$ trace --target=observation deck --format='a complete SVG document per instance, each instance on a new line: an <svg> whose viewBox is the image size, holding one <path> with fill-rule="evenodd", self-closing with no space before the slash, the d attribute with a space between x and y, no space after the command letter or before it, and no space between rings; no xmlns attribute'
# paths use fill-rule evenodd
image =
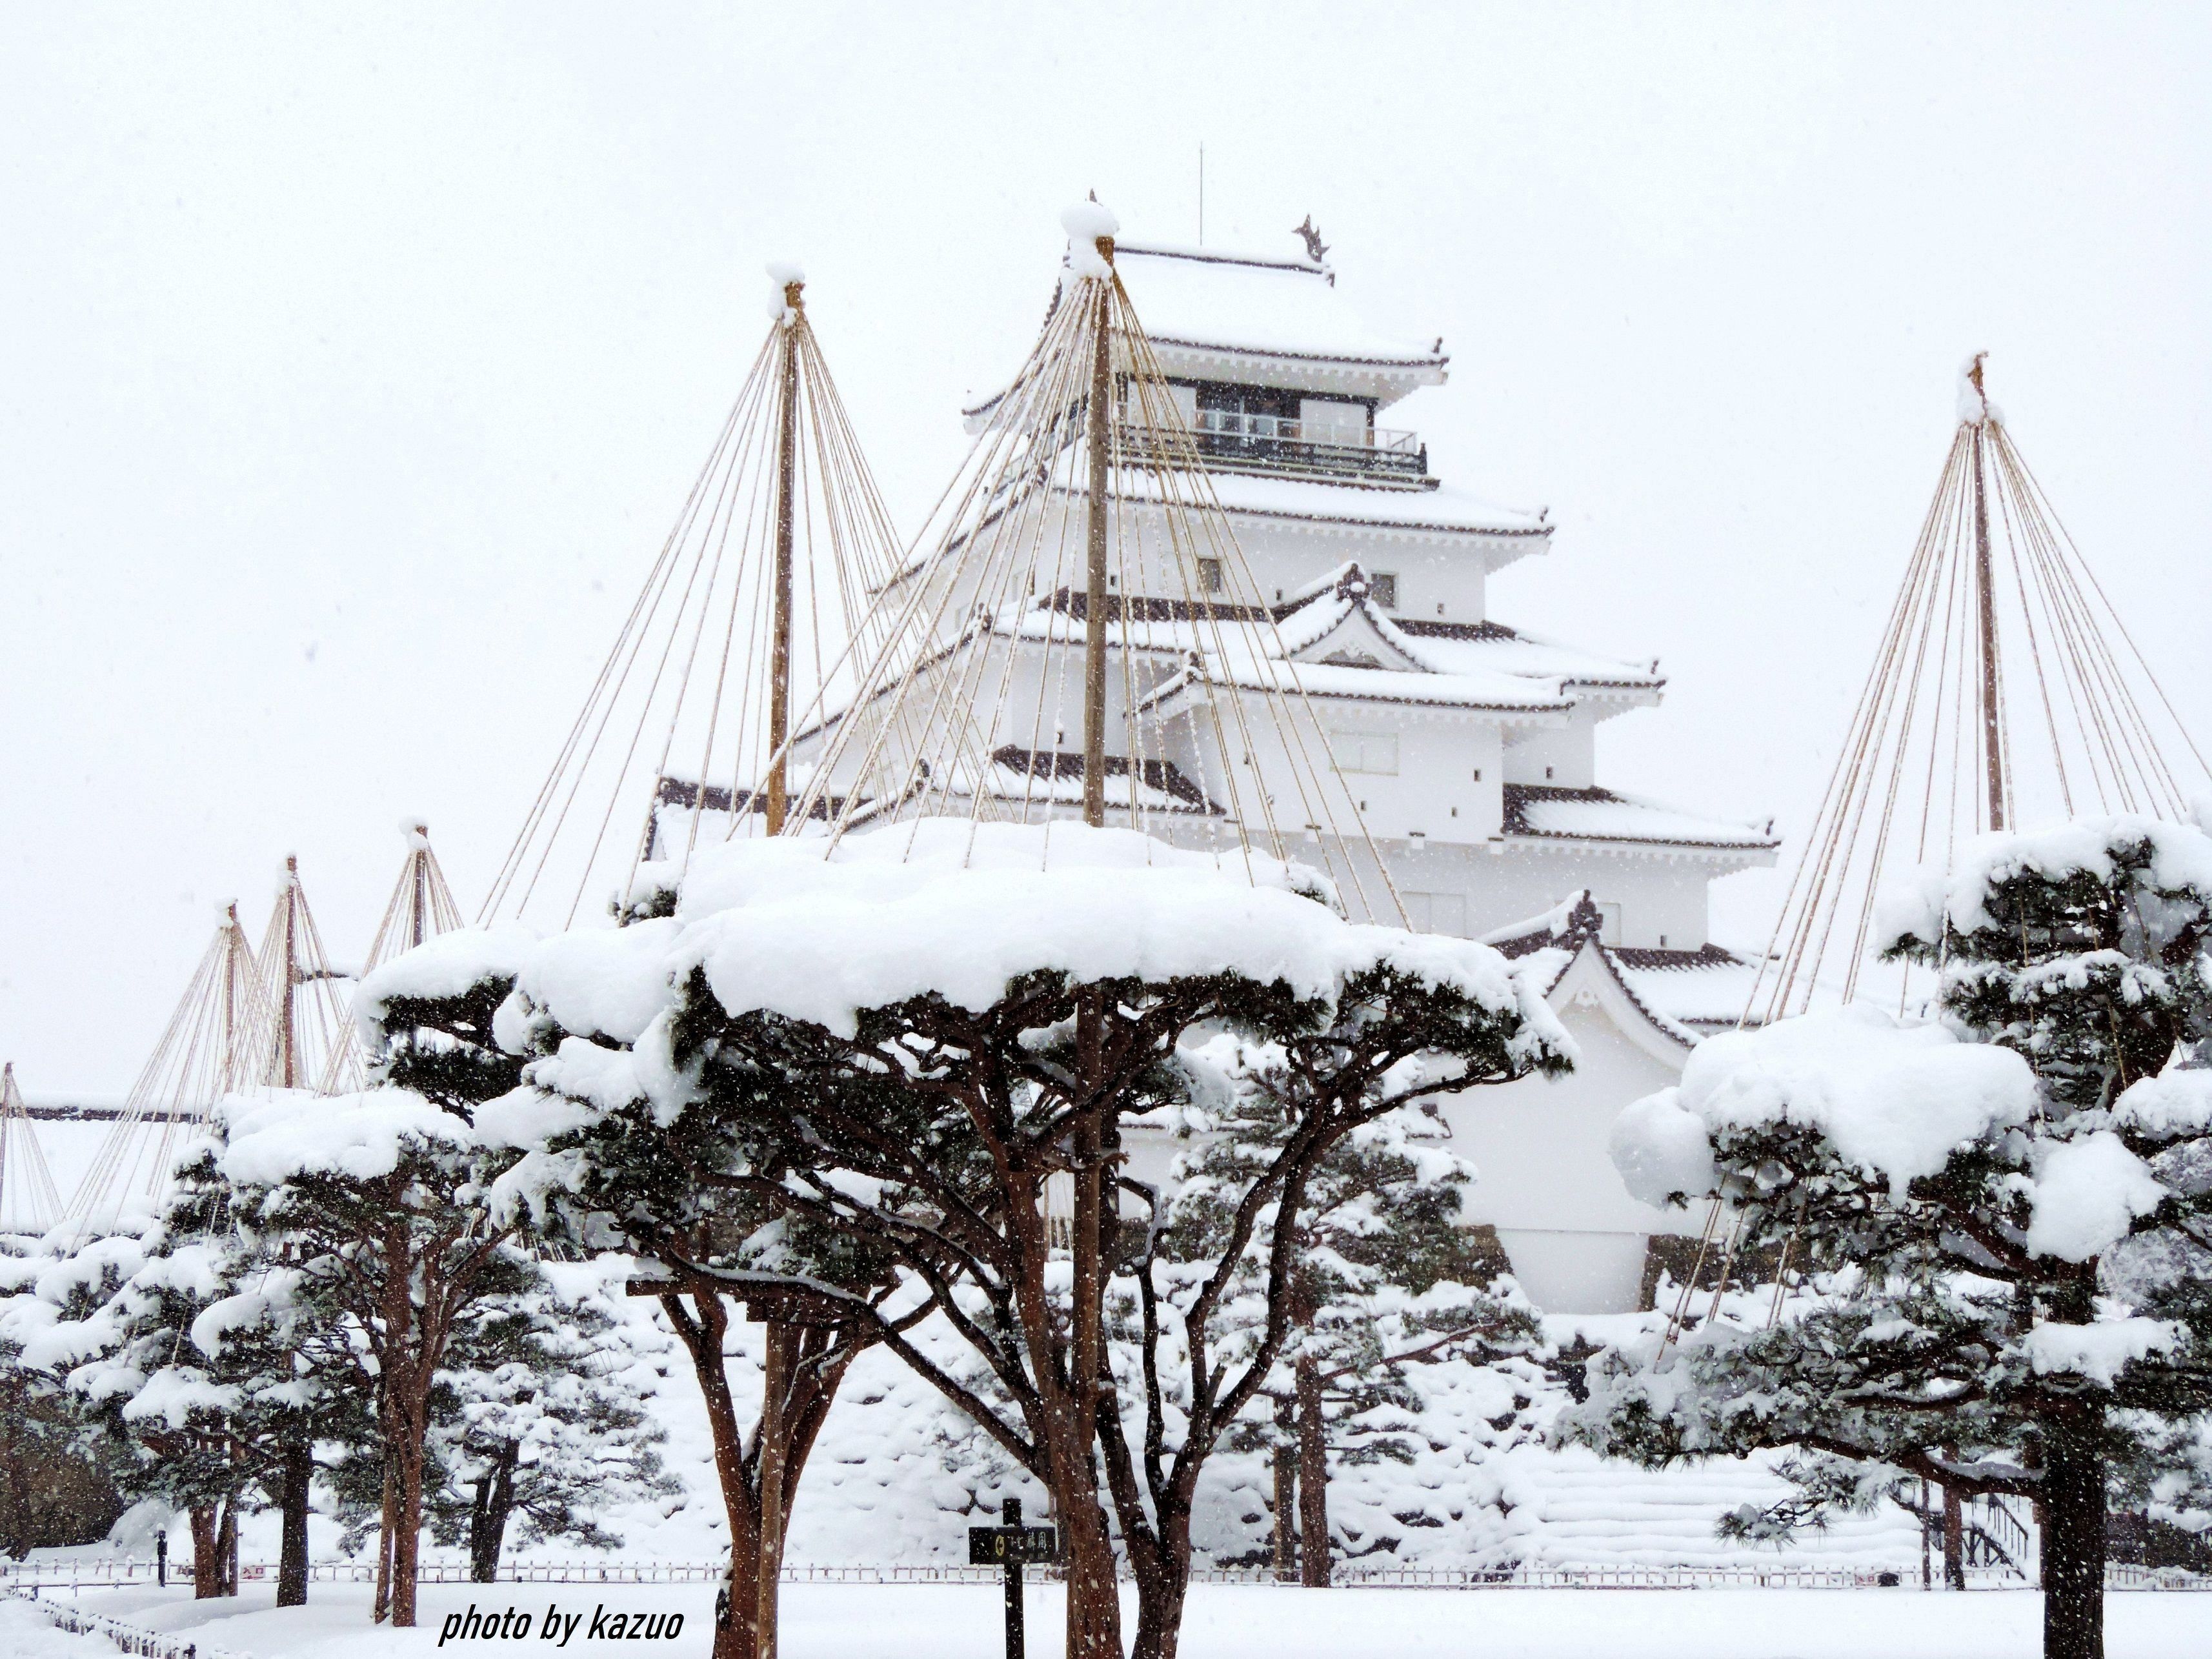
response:
<svg viewBox="0 0 2212 1659"><path fill-rule="evenodd" d="M1202 459L1210 470L1259 475L1328 479L1410 489L1435 489L1439 481L1430 474L1426 447L1415 432L1375 428L1349 428L1340 423L1316 428L1297 417L1218 409L1196 410L1190 434ZM1120 429L1120 445L1125 453L1152 459L1151 451L1162 447L1151 429L1124 423Z"/></svg>

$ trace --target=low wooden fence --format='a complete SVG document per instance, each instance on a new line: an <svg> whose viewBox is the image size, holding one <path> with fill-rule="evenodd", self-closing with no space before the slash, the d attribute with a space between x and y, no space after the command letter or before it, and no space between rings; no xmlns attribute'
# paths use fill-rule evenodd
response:
<svg viewBox="0 0 2212 1659"><path fill-rule="evenodd" d="M1339 1566L1332 1581L1341 1587L1423 1589L1829 1589L1917 1588L1920 1574L1916 1562L1909 1566L1824 1567L1809 1565L1450 1568ZM501 1562L495 1583L568 1584L664 1584L717 1582L727 1569L722 1562L641 1562L610 1560ZM157 1577L154 1562L118 1559L0 1562L0 1586L79 1589L151 1585ZM873 1565L786 1565L781 1577L786 1583L918 1584L926 1583L998 1584L1000 1568L951 1563ZM2212 1577L2168 1569L2114 1563L2107 1568L2107 1588L2113 1590L2212 1591ZM326 1583L373 1583L375 1570L371 1561L328 1560L311 1564L310 1580ZM1279 1584L1271 1570L1200 1568L1191 1572L1195 1584ZM424 1560L418 1577L425 1584L472 1582L465 1560ZM1969 1569L1970 1586L2020 1588L2018 1576L1999 1569ZM241 1582L274 1579L273 1564L243 1564ZM171 1582L189 1585L192 1566L187 1561L167 1568ZM1039 1579L1054 1580L1058 1568L1036 1568Z"/></svg>
<svg viewBox="0 0 2212 1659"><path fill-rule="evenodd" d="M183 1638L146 1630L64 1604L40 1600L34 1592L11 1589L10 1595L35 1607L54 1628L70 1633L102 1636L123 1653L137 1659L240 1659L228 1650Z"/></svg>

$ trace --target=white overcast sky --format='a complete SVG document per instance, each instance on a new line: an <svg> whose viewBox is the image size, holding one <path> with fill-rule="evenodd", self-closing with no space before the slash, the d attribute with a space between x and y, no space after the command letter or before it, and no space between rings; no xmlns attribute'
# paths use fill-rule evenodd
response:
<svg viewBox="0 0 2212 1659"><path fill-rule="evenodd" d="M1197 148L1206 146L1207 241L1286 252L1288 227L1315 216L1347 295L1381 327L1447 341L1452 380L1397 408L1453 483L1554 514L1556 546L1493 583L1493 615L1601 649L1665 659L1667 703L1604 728L1601 781L1724 812L1805 823L1948 440L1959 360L1984 347L2014 433L2199 734L2212 733L2208 411L2212 411L2212 9L2195 7L1161 5L60 7L0 9L0 1045L34 1097L119 1094L161 1028L227 896L258 927L283 855L295 851L333 949L359 953L398 863L402 815L425 814L467 910L473 907L759 341L763 261L803 260L816 323L895 513L910 527L963 452L957 406L1018 361L1049 292L1061 206L1094 187L1133 238L1194 239ZM1723 937L1763 939L1774 881L1751 875L1714 890Z"/></svg>

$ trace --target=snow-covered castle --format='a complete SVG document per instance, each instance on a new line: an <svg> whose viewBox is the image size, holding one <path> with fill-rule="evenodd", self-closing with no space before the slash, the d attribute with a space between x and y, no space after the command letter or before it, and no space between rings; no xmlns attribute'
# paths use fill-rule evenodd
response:
<svg viewBox="0 0 2212 1659"><path fill-rule="evenodd" d="M1599 723L1661 702L1666 684L1656 660L1623 661L1516 630L1492 605L1492 577L1552 548L1547 515L1495 507L1437 478L1421 437L1395 411L1415 392L1445 383L1449 361L1440 339L1426 344L1376 331L1357 315L1318 257L1269 258L1121 242L1115 261L1290 653L1416 927L1487 939L1515 956L1534 956L1583 1057L1574 1078L1480 1090L1444 1114L1455 1143L1482 1169L1470 1219L1494 1228L1512 1266L1538 1304L1565 1311L1626 1311L1647 1296L1667 1236L1683 1224L1630 1200L1606 1155L1607 1135L1620 1107L1674 1079L1700 1034L1735 1023L1749 996L1751 966L1708 939L1708 884L1775 857L1773 830L1616 793L1596 776Z"/></svg>
<svg viewBox="0 0 2212 1659"><path fill-rule="evenodd" d="M1483 1170L1471 1221L1490 1228L1536 1302L1558 1311L1626 1311L1640 1304L1680 1222L1633 1202L1613 1170L1605 1140L1621 1106L1674 1080L1700 1034L1735 1022L1749 998L1752 966L1709 940L1707 887L1714 878L1775 858L1773 830L1613 793L1595 775L1599 723L1660 702L1666 684L1656 660L1626 661L1526 634L1492 614L1492 576L1551 547L1548 516L1498 507L1441 482L1417 431L1384 423L1410 395L1447 380L1443 342L1414 343L1371 329L1349 307L1313 238L1309 255L1276 258L1119 242L1113 260L1231 526L1243 571L1198 558L1202 625L1183 592L1115 592L1117 662L1106 685L1107 799L1158 835L1201 843L1237 818L1210 780L1288 762L1223 751L1220 726L1193 716L1200 696L1279 696L1286 658L1413 926L1489 941L1537 964L1584 1056L1573 1079L1480 1090L1443 1115L1452 1138ZM963 685L997 684L999 707L1045 711L1032 739L991 738L948 796L977 789L1030 815L1073 816L1080 796L1083 595L1062 584L1007 587L972 562L941 557L915 562L891 585L940 584L922 610L958 620L903 693L920 708L959 703ZM867 695L794 737L793 763L860 799L871 789L836 730L872 701ZM1113 511L1139 545L1172 541L1163 505L1125 474ZM1077 468L1048 489L1064 520L1080 514L1085 487ZM1023 394L1022 380L965 412L971 431L992 428L1000 399ZM1158 441L1133 409L1122 408L1120 449ZM1139 1173L1161 1173L1172 1152L1164 1143L1128 1149ZM1242 726L1255 750L1285 740L1261 715ZM678 781L662 793L671 814L687 815L695 786ZM1189 579L1136 567L1128 586Z"/></svg>

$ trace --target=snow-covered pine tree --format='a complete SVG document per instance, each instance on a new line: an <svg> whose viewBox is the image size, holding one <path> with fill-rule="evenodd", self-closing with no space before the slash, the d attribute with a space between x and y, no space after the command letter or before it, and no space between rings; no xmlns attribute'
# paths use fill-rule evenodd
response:
<svg viewBox="0 0 2212 1659"><path fill-rule="evenodd" d="M117 1248L99 1240L83 1250L64 1253L53 1238L0 1255L0 1553L19 1559L33 1548L94 1542L124 1516L130 1504L117 1480L132 1473L117 1462L123 1448L109 1432L106 1422L69 1383L69 1373L82 1358L97 1358L106 1341L82 1342L82 1320L105 1303L142 1255L136 1236L126 1234Z"/></svg>
<svg viewBox="0 0 2212 1659"><path fill-rule="evenodd" d="M1334 1147L1358 1127L1438 1092L1565 1067L1565 1041L1540 1000L1482 945L1350 926L1278 867L1258 888L1199 856L1124 831L929 821L842 842L837 858L807 842L734 843L695 860L673 916L649 962L675 988L624 1083L579 1077L575 1097L644 1096L664 1121L702 1111L754 1151L744 1173L696 1167L694 1181L753 1192L775 1208L890 1254L921 1296L879 1312L884 1340L1052 1492L1070 1561L1070 1655L1120 1653L1114 1534L1138 1581L1137 1659L1173 1659L1190 1565L1192 1511L1200 1473L1263 1387L1294 1327L1287 1273L1306 1186ZM1186 1048L1224 1030L1279 1048L1285 1133L1273 1155L1245 1172L1212 1262L1168 1264L1157 1251L1164 1197L1121 1174L1121 1124L1190 1101L1203 1063ZM896 1326L935 1310L992 1375L1005 1410L921 1352ZM1125 1363L1118 1369L1106 1304L1115 1278L1126 1275ZM1062 1229L1045 1215L1047 1183L1057 1176L1074 1187L1073 1214ZM1257 1259L1264 1312L1231 1316L1228 1304ZM556 977L583 988L569 941L540 1006L557 1009ZM589 976L595 1006L613 1006L611 950ZM602 1065L563 1040L554 1058ZM1116 1218L1125 1195L1144 1218Z"/></svg>
<svg viewBox="0 0 2212 1659"><path fill-rule="evenodd" d="M482 1026L506 1054L532 1054L529 1086L478 1114L495 1137L526 1152L501 1190L548 1213L607 1169L624 1188L575 1205L605 1244L661 1206L696 1191L751 1200L808 1254L803 1227L898 1265L898 1286L883 1302L774 1254L737 1255L775 1237L749 1214L684 1246L689 1274L729 1294L864 1324L1052 1492L1069 1560L1069 1654L1121 1659L1114 1531L1139 1581L1138 1659L1172 1659L1189 1568L1191 1512L1199 1474L1233 1421L1258 1395L1293 1326L1284 1273L1267 1273L1267 1314L1230 1336L1218 1322L1248 1251L1268 1259L1291 1248L1269 1218L1296 1212L1315 1167L1352 1130L1434 1093L1566 1068L1566 1042L1540 996L1486 946L1350 924L1311 895L1309 875L1246 853L1222 861L1123 830L931 819L867 836L737 841L696 851L673 905L633 903L633 925L556 936L530 952ZM1166 1273L1155 1255L1163 1197L1121 1173L1121 1124L1189 1099L1196 1075L1184 1045L1225 1030L1280 1047L1289 1135L1238 1200L1212 1271ZM459 994L499 946L486 934L434 941L413 994ZM908 1337L923 1319L938 1320L996 1384L996 1401ZM1109 1280L1126 1273L1133 1309L1125 1370L1109 1343ZM1048 1221L1046 1187L1057 1176L1075 1188L1070 1224ZM608 1125L620 1158L585 1158L573 1138ZM1121 1393L1141 1401L1127 1425L1103 1407ZM1172 1364L1182 1375L1173 1390L1146 1386Z"/></svg>
<svg viewBox="0 0 2212 1659"><path fill-rule="evenodd" d="M648 1413L650 1357L635 1347L635 1326L620 1318L607 1296L623 1294L619 1279L610 1287L598 1263L541 1263L536 1280L518 1294L479 1301L465 1310L447 1352L434 1407L430 1465L443 1476L425 1498L434 1535L442 1543L466 1545L475 1582L492 1583L510 1523L519 1518L523 1547L556 1538L599 1550L618 1548L623 1542L596 1517L626 1502L677 1495L682 1485L662 1468L657 1449L666 1435Z"/></svg>
<svg viewBox="0 0 2212 1659"><path fill-rule="evenodd" d="M132 1241L140 1260L82 1328L87 1342L105 1345L71 1370L70 1380L130 1461L133 1496L156 1498L190 1512L194 1536L196 1595L236 1594L237 1519L241 1512L274 1506L282 1513L277 1605L303 1605L309 1583L307 1523L318 1445L349 1415L348 1396L359 1370L345 1334L326 1309L298 1296L299 1270L233 1213L231 1185L219 1168L222 1143L210 1140L186 1150L157 1222Z"/></svg>
<svg viewBox="0 0 2212 1659"><path fill-rule="evenodd" d="M1240 1419L1226 1437L1229 1449L1265 1449L1273 1468L1273 1558L1277 1576L1325 1587L1338 1547L1328 1511L1328 1463L1413 1462L1424 1364L1485 1362L1537 1351L1541 1330L1498 1255L1460 1220L1464 1190L1477 1177L1474 1165L1443 1146L1431 1118L1405 1107L1353 1129L1322 1160L1309 1182L1290 1242L1290 1301L1297 1325L1263 1392L1265 1415ZM1205 1268L1217 1260L1243 1194L1295 1129L1279 1055L1225 1038L1209 1048L1228 1086L1224 1101L1191 1124L1204 1138L1182 1160L1162 1252L1169 1262ZM1255 1260L1224 1309L1228 1318L1266 1319L1265 1260Z"/></svg>
<svg viewBox="0 0 2212 1659"><path fill-rule="evenodd" d="M374 1395L385 1460L376 1613L403 1627L414 1624L427 1451L434 1397L449 1344L474 1304L526 1293L538 1269L486 1207L490 1186L513 1157L481 1138L469 1121L410 1090L387 1086L333 1097L279 1091L260 1098L233 1097L216 1109L222 1146L210 1152L213 1173L227 1184L231 1217L258 1252L284 1262L293 1276L288 1293L314 1324L343 1328Z"/></svg>
<svg viewBox="0 0 2212 1659"><path fill-rule="evenodd" d="M654 1294L688 1357L705 1407L732 1547L731 1571L717 1602L714 1659L749 1659L774 1651L783 1543L807 1458L853 1358L881 1335L867 1312L895 1284L886 1255L853 1235L784 1213L750 1183L779 1158L785 1130L762 1134L729 1117L696 1111L666 1122L627 1074L644 1017L605 1018L592 1000L556 998L557 975L532 977L513 936L453 933L430 942L371 977L362 1004L387 1034L379 1053L382 1075L471 1099L488 1126L529 1151L497 1189L500 1218L568 1252L599 1259L614 1251L641 1265L639 1292ZM760 1402L750 1410L732 1375L732 1322L750 1308L767 1326ZM594 945L646 954L665 948L673 922L641 913ZM852 1301L793 1300L793 1282L832 1289ZM648 984L653 1001L667 1000L666 984ZM774 1089L775 1079L753 1078L746 1086Z"/></svg>
<svg viewBox="0 0 2212 1659"><path fill-rule="evenodd" d="M2046 1659L2100 1659L2107 1493L2149 1483L2174 1436L2194 1442L2212 1407L2212 838L2183 825L2125 817L1983 839L1889 923L1891 951L1939 970L1938 1024L1901 1024L1861 1007L1711 1039L1693 1054L1680 1085L1630 1107L1615 1133L1615 1156L1632 1190L1655 1201L1717 1193L1745 1218L1744 1246L1771 1249L1817 1271L1768 1328L1710 1321L1679 1345L1606 1352L1590 1364L1593 1395L1568 1431L1648 1463L1794 1444L1801 1493L1770 1513L1738 1517L1738 1531L1779 1533L1920 1476L1956 1491L2032 1500L2042 1519Z"/></svg>

